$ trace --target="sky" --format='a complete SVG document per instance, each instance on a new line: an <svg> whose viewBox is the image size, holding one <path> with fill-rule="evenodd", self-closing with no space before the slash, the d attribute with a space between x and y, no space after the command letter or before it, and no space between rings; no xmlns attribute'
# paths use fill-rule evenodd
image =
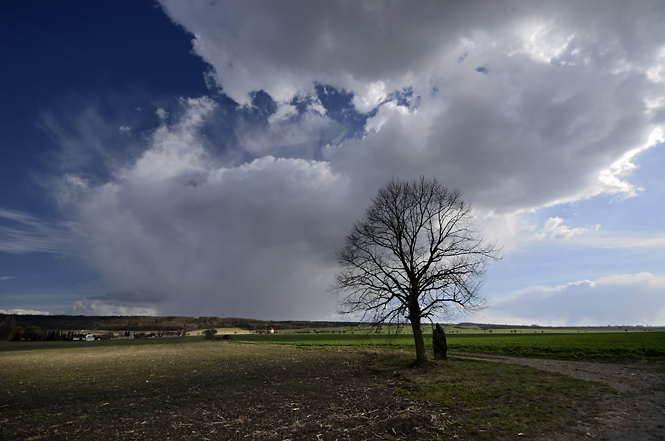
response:
<svg viewBox="0 0 665 441"><path fill-rule="evenodd" d="M487 302L484 312L444 319L490 323L557 325L665 325L665 32L665 11L661 1L506 1L301 1L117 0L112 2L4 0L0 10L0 313L220 316L278 320L342 320L328 287L338 269L334 255L379 188L390 178L434 177L473 204L475 219L486 240L498 242L503 258L489 266L482 292Z"/></svg>

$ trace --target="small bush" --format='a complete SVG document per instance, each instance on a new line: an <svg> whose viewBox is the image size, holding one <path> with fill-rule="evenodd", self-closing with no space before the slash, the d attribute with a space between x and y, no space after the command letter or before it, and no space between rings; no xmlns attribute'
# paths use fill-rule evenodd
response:
<svg viewBox="0 0 665 441"><path fill-rule="evenodd" d="M205 339L208 340L212 340L217 331L216 329L208 329L203 332L203 334Z"/></svg>

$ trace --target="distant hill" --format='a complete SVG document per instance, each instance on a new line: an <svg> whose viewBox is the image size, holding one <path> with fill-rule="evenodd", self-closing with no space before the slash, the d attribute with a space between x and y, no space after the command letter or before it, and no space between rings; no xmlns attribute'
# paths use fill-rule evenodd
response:
<svg viewBox="0 0 665 441"><path fill-rule="evenodd" d="M57 315L11 315L16 320L16 325L21 327L36 326L44 330L97 330L120 331L190 331L199 329L218 328L239 328L249 330L265 330L271 327L276 330L288 329L319 328L347 326L355 325L357 323L347 322L291 321L266 321L253 319L237 318L165 316L87 316ZM0 313L0 324L8 315Z"/></svg>

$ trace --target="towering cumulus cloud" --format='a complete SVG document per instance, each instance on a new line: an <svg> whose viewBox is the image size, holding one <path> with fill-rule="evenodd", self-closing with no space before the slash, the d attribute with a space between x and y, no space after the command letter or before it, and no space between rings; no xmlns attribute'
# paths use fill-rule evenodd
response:
<svg viewBox="0 0 665 441"><path fill-rule="evenodd" d="M115 172L114 180L95 187L71 175L64 176L59 190L61 206L74 213L82 240L79 252L114 285L114 291L79 302L76 307L79 312L128 312L119 305L133 305L131 312L144 312L152 306L153 311L197 315L206 310L219 314L271 317L317 312L322 297L303 293L321 293L330 259L328 252L342 233L340 226L349 224L344 215L342 195L346 194L348 180L331 172L327 164L299 159L282 159L266 156L234 168L219 167L204 148L199 132L202 124L215 108L210 98L183 100L184 114L174 126L164 124L154 131L146 151L137 159Z"/></svg>
<svg viewBox="0 0 665 441"><path fill-rule="evenodd" d="M618 179L626 167L611 167L624 153L645 146L651 134L663 124L665 39L662 33L663 17L658 0L628 5L621 2L520 2L502 1L440 2L375 1L347 2L181 2L165 0L161 3L170 17L193 35L194 51L212 66L210 76L226 95L242 105L250 102L251 94L262 89L279 104L288 106L294 98L314 95L316 84L329 85L352 93L354 109L371 115L363 144L343 143L330 149L329 155L363 155L364 167L381 168L383 173L433 172L470 194L476 202L500 211L534 207L598 194L634 191L632 186Z"/></svg>
<svg viewBox="0 0 665 441"><path fill-rule="evenodd" d="M379 186L389 178L434 175L446 186L459 188L481 212L508 215L605 194L634 195L639 189L628 180L635 155L662 141L665 115L665 25L661 2L584 1L543 2L483 1L460 2L420 1L258 1L160 0L163 11L192 37L192 50L210 65L205 74L212 96L181 100L181 110L151 130L141 153L113 169L106 180L93 184L72 171L60 180L59 202L75 223L82 253L114 288L77 306L82 310L119 305L152 308L158 313L198 314L205 307L214 315L239 315L279 319L331 317L334 301L324 294L335 267L331 254ZM130 126L121 126L121 133L132 133Z"/></svg>

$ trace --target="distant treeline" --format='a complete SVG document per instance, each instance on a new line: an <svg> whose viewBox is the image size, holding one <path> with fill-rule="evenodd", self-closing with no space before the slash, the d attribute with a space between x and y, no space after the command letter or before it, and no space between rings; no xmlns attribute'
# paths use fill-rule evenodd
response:
<svg viewBox="0 0 665 441"><path fill-rule="evenodd" d="M239 328L252 331L265 330L272 328L276 330L312 328L326 328L357 325L355 323L347 322L291 321L269 321L240 318L201 317L163 316L83 316L61 315L10 315L0 314L0 323L4 323L6 319L11 319L13 325L25 328L32 326L45 330L96 330L119 331L191 331L200 329L219 328Z"/></svg>

